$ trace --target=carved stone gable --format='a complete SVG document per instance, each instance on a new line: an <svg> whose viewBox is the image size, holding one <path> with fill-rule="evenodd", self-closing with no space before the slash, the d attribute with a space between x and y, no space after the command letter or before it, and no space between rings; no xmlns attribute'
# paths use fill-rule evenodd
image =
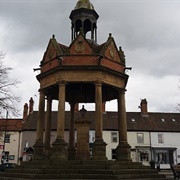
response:
<svg viewBox="0 0 180 180"><path fill-rule="evenodd" d="M113 40L110 41L110 42L106 44L107 46L105 49L105 56L109 59L119 62L121 62L120 58L119 53L115 44Z"/></svg>
<svg viewBox="0 0 180 180"><path fill-rule="evenodd" d="M92 50L89 44L82 34L80 34L73 42L71 45L69 50L70 54L76 54L80 55L83 54L81 55L86 54L92 54Z"/></svg>

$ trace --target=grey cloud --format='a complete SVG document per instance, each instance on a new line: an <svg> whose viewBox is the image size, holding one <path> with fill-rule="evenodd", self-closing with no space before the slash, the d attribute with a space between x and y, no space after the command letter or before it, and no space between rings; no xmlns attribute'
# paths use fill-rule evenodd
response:
<svg viewBox="0 0 180 180"><path fill-rule="evenodd" d="M179 76L180 62L179 64L180 57L179 53L180 45L180 10L180 3L174 0L170 1L158 0L151 1L145 0L91 0L97 12L100 16L98 23L98 44L106 41L111 32L116 42L117 46L121 46L125 53L127 65L133 68L132 71L128 72L130 76L127 88L127 110L133 110L138 111L137 107L141 98L147 98L151 105L151 109L163 111L171 108L168 107L178 104L176 101L179 90L175 89ZM23 94L22 103L23 104L38 91L38 83L35 78L36 74L32 72L32 67L38 67L49 40L54 33L57 41L68 46L71 41L71 23L69 19L70 12L74 8L77 1L73 0L18 0L11 1L7 0L5 1L0 1L0 19L1 23L0 30L0 50L6 49L7 56L6 61L15 68L13 76L18 78L22 83L18 89L18 94ZM162 96L156 96L157 92L156 86ZM171 87L170 91L165 91L165 87ZM158 103L163 99L164 103ZM31 87L28 92L28 86ZM164 84L168 82L168 85Z"/></svg>
<svg viewBox="0 0 180 180"><path fill-rule="evenodd" d="M60 39L68 42L70 38L67 36L61 35L64 33L64 29L68 29L70 35L70 19L68 23L67 21L69 16L70 10L66 11L69 3L54 1L50 2L50 1L25 1L21 2L16 2L12 3L4 2L0 7L0 14L1 18L6 19L6 23L7 31L5 38L8 44L11 48L11 50L17 51L29 51L36 50L44 48L48 42L49 38L51 38L52 34L57 34L57 37L60 36ZM63 5L63 10L62 8Z"/></svg>

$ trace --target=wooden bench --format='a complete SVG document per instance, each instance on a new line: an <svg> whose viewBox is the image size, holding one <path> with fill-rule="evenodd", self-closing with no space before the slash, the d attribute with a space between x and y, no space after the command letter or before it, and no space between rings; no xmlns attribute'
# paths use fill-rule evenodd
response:
<svg viewBox="0 0 180 180"><path fill-rule="evenodd" d="M180 165L174 165L170 164L170 167L173 173L174 177L174 179L180 179Z"/></svg>

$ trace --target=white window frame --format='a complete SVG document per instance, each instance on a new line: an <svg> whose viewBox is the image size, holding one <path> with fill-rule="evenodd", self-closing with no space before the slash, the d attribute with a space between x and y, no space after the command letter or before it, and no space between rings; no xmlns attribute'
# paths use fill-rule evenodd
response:
<svg viewBox="0 0 180 180"><path fill-rule="evenodd" d="M116 160L117 152L116 154L116 149L111 149L111 158L112 160Z"/></svg>
<svg viewBox="0 0 180 180"><path fill-rule="evenodd" d="M113 143L117 143L118 141L118 132L112 131L111 134L111 142Z"/></svg>
<svg viewBox="0 0 180 180"><path fill-rule="evenodd" d="M144 144L144 133L137 133L137 143L140 144Z"/></svg>
<svg viewBox="0 0 180 180"><path fill-rule="evenodd" d="M5 144L6 143L10 143L10 138L11 134L7 132L6 132L4 136L5 136L4 139Z"/></svg>
<svg viewBox="0 0 180 180"><path fill-rule="evenodd" d="M164 144L164 134L162 133L158 133L158 144Z"/></svg>

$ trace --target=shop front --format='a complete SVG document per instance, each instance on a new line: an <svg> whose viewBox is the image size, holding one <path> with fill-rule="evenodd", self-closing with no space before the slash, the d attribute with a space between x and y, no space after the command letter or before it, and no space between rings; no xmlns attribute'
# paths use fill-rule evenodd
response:
<svg viewBox="0 0 180 180"><path fill-rule="evenodd" d="M154 161L156 162L156 168L159 164L160 165L160 169L168 169L170 168L170 164L176 164L177 162L177 148L161 148L157 147L159 148L152 148L153 152Z"/></svg>

